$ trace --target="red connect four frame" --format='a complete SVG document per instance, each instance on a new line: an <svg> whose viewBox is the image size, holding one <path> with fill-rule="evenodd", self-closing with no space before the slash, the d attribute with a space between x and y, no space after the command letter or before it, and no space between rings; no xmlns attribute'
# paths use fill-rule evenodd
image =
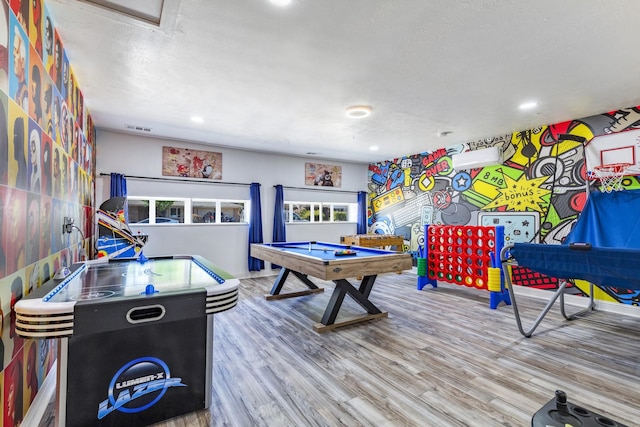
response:
<svg viewBox="0 0 640 427"><path fill-rule="evenodd" d="M437 287L437 280L491 291L491 308L494 309L502 301L510 305L509 295L504 288L504 282L501 278L501 270L499 266L498 258L504 242L504 226L449 226L427 225L425 231L426 241L422 256L418 258L418 291L428 284Z"/></svg>

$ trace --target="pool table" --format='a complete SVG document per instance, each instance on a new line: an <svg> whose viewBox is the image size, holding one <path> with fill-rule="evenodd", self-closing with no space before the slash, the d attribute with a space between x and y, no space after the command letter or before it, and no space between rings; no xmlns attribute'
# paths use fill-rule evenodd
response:
<svg viewBox="0 0 640 427"><path fill-rule="evenodd" d="M251 256L282 267L267 299L281 299L323 292L308 276L333 281L336 285L320 322L314 325L314 330L320 333L344 326L387 316L388 312L383 312L370 301L369 296L378 274L412 269L412 258L410 254L371 248L314 241L288 242L251 245ZM336 323L337 315L347 294L366 310L366 315L350 319ZM308 287L302 291L292 292L281 294L282 288L290 272ZM360 284L357 288L346 279L362 277Z"/></svg>

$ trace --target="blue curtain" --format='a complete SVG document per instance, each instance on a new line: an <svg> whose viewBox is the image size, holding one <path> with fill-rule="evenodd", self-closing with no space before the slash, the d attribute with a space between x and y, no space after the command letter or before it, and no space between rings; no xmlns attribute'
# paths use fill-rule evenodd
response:
<svg viewBox="0 0 640 427"><path fill-rule="evenodd" d="M252 183L250 186L250 194L251 212L249 220L249 235L248 258L248 265L249 271L258 271L264 268L264 261L250 256L250 245L253 243L263 243L262 221L261 214L260 189L260 183Z"/></svg>
<svg viewBox="0 0 640 427"><path fill-rule="evenodd" d="M273 233L273 237L272 242L286 242L286 233L285 222L286 222L284 206L284 202L283 185L276 185L275 209L274 214Z"/></svg>
<svg viewBox="0 0 640 427"><path fill-rule="evenodd" d="M273 228L273 235L272 242L286 242L286 222L284 204L284 194L282 185L275 185L276 191L275 204ZM271 266L272 269L276 269L281 268L279 265L273 264Z"/></svg>
<svg viewBox="0 0 640 427"><path fill-rule="evenodd" d="M123 174L115 173L111 173L110 197L126 197L127 193L126 180L125 176Z"/></svg>
<svg viewBox="0 0 640 427"><path fill-rule="evenodd" d="M117 173L111 173L110 194L110 198L117 197L125 197L124 210L124 214L125 222L129 223L128 222L128 204L126 199L127 193L127 188L125 175Z"/></svg>
<svg viewBox="0 0 640 427"><path fill-rule="evenodd" d="M357 234L367 234L367 193L361 190L358 194L358 203L357 226Z"/></svg>

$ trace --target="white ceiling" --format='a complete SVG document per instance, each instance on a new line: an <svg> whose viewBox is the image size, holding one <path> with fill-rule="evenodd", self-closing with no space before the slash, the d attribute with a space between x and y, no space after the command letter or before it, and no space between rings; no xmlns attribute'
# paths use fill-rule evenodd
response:
<svg viewBox="0 0 640 427"><path fill-rule="evenodd" d="M640 104L640 55L637 51L640 34L640 0L296 0L287 8L275 7L266 0L163 0L152 2L163 13L157 26L78 0L47 0L47 4L96 127L127 133L126 125L151 129L133 132L149 136L317 158L368 163L479 140ZM346 106L366 103L374 109L370 117L353 120L344 115ZM540 104L532 111L519 111L518 104L533 99ZM195 115L205 118L201 125L189 121ZM438 137L439 132L452 131L448 137Z"/></svg>

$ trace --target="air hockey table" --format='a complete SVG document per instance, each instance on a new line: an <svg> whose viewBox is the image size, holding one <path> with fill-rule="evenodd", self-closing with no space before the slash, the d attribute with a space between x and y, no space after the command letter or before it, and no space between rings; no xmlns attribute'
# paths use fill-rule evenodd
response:
<svg viewBox="0 0 640 427"><path fill-rule="evenodd" d="M208 407L211 402L213 333L214 315L237 305L239 281L204 258L197 256L141 257L137 259L100 259L72 265L70 275L63 280L51 280L15 304L17 333L22 337L40 339L58 338L56 402L56 426L144 426Z"/></svg>
<svg viewBox="0 0 640 427"><path fill-rule="evenodd" d="M280 272L267 298L269 300L295 297L323 292L308 276L333 281L336 285L320 322L313 325L313 329L319 333L327 332L341 326L349 325L387 316L387 312L381 311L369 298L372 289L378 274L412 269L412 259L411 254L363 247L314 241L251 244L251 256L283 267ZM366 310L367 314L338 322L336 320L346 294ZM301 291L281 293L285 282L291 272L308 288ZM358 288L350 282L349 278L362 278Z"/></svg>

